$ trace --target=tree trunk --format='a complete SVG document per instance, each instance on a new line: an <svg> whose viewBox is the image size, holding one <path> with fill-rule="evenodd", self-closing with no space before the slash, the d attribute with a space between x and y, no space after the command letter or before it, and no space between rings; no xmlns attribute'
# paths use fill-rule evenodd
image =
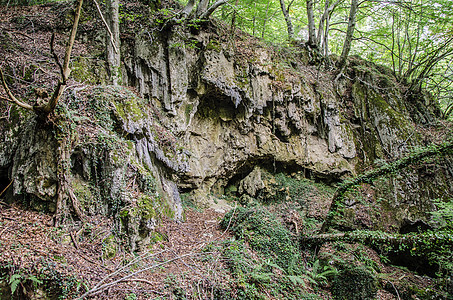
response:
<svg viewBox="0 0 453 300"><path fill-rule="evenodd" d="M346 61L349 54L352 42L355 27L356 23L356 16L358 8L358 0L351 0L351 4L349 18L348 26L346 35L340 60L339 67L340 73L342 72L345 65L346 65Z"/></svg>
<svg viewBox="0 0 453 300"><path fill-rule="evenodd" d="M116 86L117 85L121 84L121 76L120 53L120 39L119 16L119 0L106 0L106 7L107 13L106 15L108 27L107 32L110 28L110 32L106 36L106 46L108 67L112 84Z"/></svg>
<svg viewBox="0 0 453 300"><path fill-rule="evenodd" d="M203 20L204 20L209 18L210 16L216 9L225 4L229 1L227 0L218 0L213 4L204 12L198 17Z"/></svg>
<svg viewBox="0 0 453 300"><path fill-rule="evenodd" d="M287 26L288 36L288 40L292 41L294 34L294 32L291 18L288 11L287 12L286 6L284 0L280 0L281 9L285 19Z"/></svg>
<svg viewBox="0 0 453 300"><path fill-rule="evenodd" d="M324 12L319 22L318 32L317 39L318 46L322 43L321 48L322 46L322 53L327 57L329 52L328 47L328 35L330 23L330 18L333 11L339 3L343 1L344 0L338 0L329 6L329 0L326 0Z"/></svg>
<svg viewBox="0 0 453 300"><path fill-rule="evenodd" d="M314 4L314 0L306 0L307 11L308 27L308 39L309 37L307 44L312 47L316 47L317 46L316 33L314 17L313 8Z"/></svg>
<svg viewBox="0 0 453 300"><path fill-rule="evenodd" d="M208 8L209 0L200 0L200 1L197 7L196 14L197 17L201 16L202 14L206 12Z"/></svg>
<svg viewBox="0 0 453 300"><path fill-rule="evenodd" d="M182 12L182 14L184 17L188 17L192 12L195 4L195 0L189 0L189 2L187 4L184 8Z"/></svg>

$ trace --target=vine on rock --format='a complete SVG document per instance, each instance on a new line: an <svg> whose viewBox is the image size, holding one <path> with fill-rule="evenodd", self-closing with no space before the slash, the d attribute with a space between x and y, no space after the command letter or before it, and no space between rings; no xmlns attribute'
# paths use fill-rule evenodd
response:
<svg viewBox="0 0 453 300"><path fill-rule="evenodd" d="M375 180L383 176L395 173L405 168L433 158L453 153L453 141L448 141L439 145L431 145L425 148L419 150L405 157L383 166L360 175L353 179L344 181L337 190L334 195L331 204L327 217L321 229L321 233L325 233L332 225L334 217L338 214L340 209L343 205L345 194L354 187L364 183L371 183Z"/></svg>

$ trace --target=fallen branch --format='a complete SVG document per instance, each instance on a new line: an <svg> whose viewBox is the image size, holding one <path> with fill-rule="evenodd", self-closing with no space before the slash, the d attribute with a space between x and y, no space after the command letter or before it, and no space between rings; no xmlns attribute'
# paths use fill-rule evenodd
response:
<svg viewBox="0 0 453 300"><path fill-rule="evenodd" d="M130 279L122 281L124 282L142 282L147 284L152 285L154 286L155 284L149 281L144 279L137 278L135 279ZM147 290L150 291L156 294L161 295L165 295L165 293L159 292L155 290Z"/></svg>
<svg viewBox="0 0 453 300"><path fill-rule="evenodd" d="M13 183L14 179L12 180L11 181L2 191L1 193L0 191L0 198L2 196L11 185Z"/></svg>
<svg viewBox="0 0 453 300"><path fill-rule="evenodd" d="M17 31L5 28L2 28L2 30L8 31L13 33L16 34L21 35L25 37L34 41L35 39L32 37L24 33Z"/></svg>
<svg viewBox="0 0 453 300"><path fill-rule="evenodd" d="M79 300L83 299L88 296L97 294L108 288L117 284L121 282L126 281L135 276L146 271L148 271L159 267L170 263L181 259L185 257L196 255L197 254L191 253L183 255L182 255L166 261L159 263L153 265L139 270L133 273L116 280L110 283L107 283L103 285L97 285L92 289L88 291L77 299Z"/></svg>
<svg viewBox="0 0 453 300"><path fill-rule="evenodd" d="M153 257L161 254L169 250L163 250L159 252L154 254L151 254L148 252L134 259L124 266L119 269L108 275L100 281L98 283L93 289L100 287L102 283L109 279L110 278L119 274L124 270L130 266L146 258ZM84 295L83 295L78 299L83 299Z"/></svg>

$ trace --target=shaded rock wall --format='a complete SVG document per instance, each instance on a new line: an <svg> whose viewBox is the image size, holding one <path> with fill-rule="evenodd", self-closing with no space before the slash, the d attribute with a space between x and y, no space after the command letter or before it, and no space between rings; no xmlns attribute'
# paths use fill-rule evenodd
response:
<svg viewBox="0 0 453 300"><path fill-rule="evenodd" d="M265 48L255 40L233 42L218 29L208 26L208 30L192 34L176 26L171 29L136 35L135 43L123 45L126 81L136 87L140 94L159 110L161 123L176 136L185 156L185 169L172 168L168 171L175 173L179 188L191 192L197 202L209 205L211 194L221 195L231 185L238 187L239 181L260 165L272 170L303 170L307 176L330 183L357 174L380 159L395 159L405 154L412 147L420 144L420 135L416 132L410 111L411 104L404 100L403 92L383 69L355 58L351 60L347 76L338 83L332 83L332 75L319 72L315 67L308 66L306 49L298 48L286 56L271 48ZM380 195L388 200L387 206L397 208L400 202L414 203L412 210L420 212L432 206L429 201L430 196L418 193L416 187L421 186L417 177L406 175L404 179L393 178ZM406 208L397 213L396 224L411 215ZM443 182L450 180L451 174L443 172L439 178ZM446 193L438 191L433 194L444 197L453 191L448 186Z"/></svg>
<svg viewBox="0 0 453 300"><path fill-rule="evenodd" d="M152 227L152 217L145 212L153 209L146 197L137 197L135 192L149 196L159 192L176 218L182 218L180 191L190 192L198 204L212 205L211 194L218 195L234 190L238 196L246 190L244 178L254 178L253 170L259 167L274 173L300 171L307 177L329 183L335 182L362 171L380 159L396 159L421 142L421 137L415 130L411 115L417 114L417 120L433 119L433 113L428 111L426 119L419 108L415 114L411 102L404 101L403 92L385 70L356 58L351 59L346 77L334 84L332 75L308 63L309 51L300 46L288 50L276 49L245 36L239 36L234 40L220 28L204 23L202 30L192 33L177 26L160 30L151 27L122 43L124 81L137 89L140 98L125 90L109 89L78 94L75 90L65 94L63 105L78 134L71 146L71 172L76 191L84 200L85 210L91 214L120 214L125 221L123 226L139 240L139 227ZM54 132L39 127L33 118L17 113L10 121L1 120L0 169L1 186L6 186L9 180L14 179L10 197L32 197L44 203L53 212L57 185L56 178L58 142ZM429 181L443 187L441 191L425 181L423 173L392 178L381 186L377 197L385 198L390 217L398 224L407 219L421 218L433 197L446 197L453 192L448 182L452 179L450 159L448 168L440 168ZM137 183L152 177L154 181L152 191L147 194L145 185ZM97 193L101 200L90 201ZM429 192L417 193L420 187ZM424 99L425 106L430 99Z"/></svg>

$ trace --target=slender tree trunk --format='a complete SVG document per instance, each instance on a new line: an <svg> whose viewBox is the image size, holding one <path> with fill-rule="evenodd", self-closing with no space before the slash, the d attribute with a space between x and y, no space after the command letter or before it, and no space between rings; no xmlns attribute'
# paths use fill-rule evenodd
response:
<svg viewBox="0 0 453 300"><path fill-rule="evenodd" d="M106 3L107 14L106 15L108 27L110 28L110 33L106 34L107 61L111 79L112 85L117 85L121 84L121 76L120 53L120 39L119 16L119 0L107 0Z"/></svg>
<svg viewBox="0 0 453 300"><path fill-rule="evenodd" d="M317 46L316 35L316 31L314 17L313 8L314 4L314 0L306 0L307 11L308 27L308 45L312 47L316 47Z"/></svg>
<svg viewBox="0 0 453 300"><path fill-rule="evenodd" d="M182 14L184 17L188 17L192 12L195 4L195 0L189 0L189 2L187 4L184 8L182 12Z"/></svg>
<svg viewBox="0 0 453 300"><path fill-rule="evenodd" d="M209 0L200 0L200 1L197 7L196 14L197 17L202 15L203 13L207 11L209 2Z"/></svg>
<svg viewBox="0 0 453 300"><path fill-rule="evenodd" d="M290 18L289 12L286 8L286 6L284 0L280 0L281 9L285 19L287 25L288 39L289 40L291 41L293 39L294 33L291 17Z"/></svg>
<svg viewBox="0 0 453 300"><path fill-rule="evenodd" d="M344 0L338 0L333 3L329 6L329 0L326 0L325 5L324 12L320 20L318 29L317 42L319 47L320 44L322 52L326 56L327 56L329 52L328 47L328 35L330 24L330 18L332 13L338 4Z"/></svg>
<svg viewBox="0 0 453 300"><path fill-rule="evenodd" d="M263 22L263 28L261 36L261 37L263 40L265 35L266 25L268 20L268 16L270 5L270 0L268 0L267 6L266 9L266 16Z"/></svg>
<svg viewBox="0 0 453 300"><path fill-rule="evenodd" d="M358 0L351 0L351 4L349 18L348 26L346 35L340 60L339 69L340 69L340 73L342 72L345 65L346 65L346 61L350 51L353 38L354 31L356 23L356 16L358 8Z"/></svg>
<svg viewBox="0 0 453 300"><path fill-rule="evenodd" d="M324 40L323 35L325 33L324 28L324 22L327 20L328 14L327 15L329 4L329 0L325 0L325 5L324 12L319 22L317 37L318 48Z"/></svg>
<svg viewBox="0 0 453 300"><path fill-rule="evenodd" d="M326 19L326 23L324 32L323 43L323 47L324 55L327 59L329 55L328 35L330 27L330 14Z"/></svg>

